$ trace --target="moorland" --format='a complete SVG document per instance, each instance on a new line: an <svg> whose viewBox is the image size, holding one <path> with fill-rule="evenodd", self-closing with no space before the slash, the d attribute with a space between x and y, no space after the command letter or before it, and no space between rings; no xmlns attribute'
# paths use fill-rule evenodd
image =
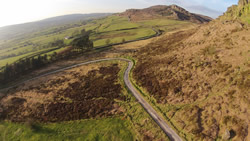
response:
<svg viewBox="0 0 250 141"><path fill-rule="evenodd" d="M131 73L130 78L134 85L144 98L183 140L249 140L249 115L250 101L249 97L250 79L249 48L250 36L249 31L250 3L246 0L240 0L238 5L232 6L220 17L211 21L211 18L190 13L184 9L175 5L169 6L155 6L141 10L131 9L121 13L97 19L93 19L75 24L64 26L66 28L55 28L28 34L21 39L16 37L12 39L0 42L2 55L12 52L14 54L24 50L23 55L11 56L1 60L4 72L6 64L10 65L22 58L36 58L46 55L55 54L59 59L51 60L43 66L18 76L16 80L8 83L5 87L48 72L76 64L102 58L126 58L132 60L135 64ZM8 89L2 89L0 93L1 97L0 112L0 137L4 140L26 140L30 139L57 140L63 139L76 140L170 140L133 96L124 83L123 75L128 63L114 60L90 64L66 70L52 75L48 75L41 78L29 81ZM82 29L89 32L88 37L93 43L92 47L72 57L61 57L72 48L74 39L81 34ZM157 32L163 33L155 38ZM55 43L62 43L58 47ZM130 39L134 42L127 43ZM31 51L36 47L37 51ZM178 12L182 12L179 17Z"/></svg>

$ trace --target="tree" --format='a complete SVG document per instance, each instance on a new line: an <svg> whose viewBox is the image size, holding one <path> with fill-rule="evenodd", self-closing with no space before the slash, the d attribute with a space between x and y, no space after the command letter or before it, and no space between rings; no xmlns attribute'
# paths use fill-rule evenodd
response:
<svg viewBox="0 0 250 141"><path fill-rule="evenodd" d="M6 82L12 78L13 75L14 77L14 71L12 66L11 65L7 65L9 64L7 63L4 70L3 74L4 80L4 82Z"/></svg>
<svg viewBox="0 0 250 141"><path fill-rule="evenodd" d="M126 41L123 37L122 42L123 43L127 42Z"/></svg>
<svg viewBox="0 0 250 141"><path fill-rule="evenodd" d="M4 73L0 71L0 84L3 84L4 82L3 83L4 79Z"/></svg>
<svg viewBox="0 0 250 141"><path fill-rule="evenodd" d="M112 40L108 39L105 41L106 45L108 45L112 42L110 41Z"/></svg>
<svg viewBox="0 0 250 141"><path fill-rule="evenodd" d="M32 66L31 67L31 62L30 58L26 58L25 61L25 70L27 70L31 68Z"/></svg>
<svg viewBox="0 0 250 141"><path fill-rule="evenodd" d="M93 48L93 43L89 38L91 31L87 31L87 33L84 29L80 32L82 33L74 39L71 43L72 47L76 49L77 50L81 50L83 52L84 50L88 50L92 48Z"/></svg>
<svg viewBox="0 0 250 141"><path fill-rule="evenodd" d="M51 56L51 60L53 61L57 59L57 52L53 52L53 54Z"/></svg>
<svg viewBox="0 0 250 141"><path fill-rule="evenodd" d="M85 35L86 34L86 30L84 29L82 29L81 32L82 35Z"/></svg>

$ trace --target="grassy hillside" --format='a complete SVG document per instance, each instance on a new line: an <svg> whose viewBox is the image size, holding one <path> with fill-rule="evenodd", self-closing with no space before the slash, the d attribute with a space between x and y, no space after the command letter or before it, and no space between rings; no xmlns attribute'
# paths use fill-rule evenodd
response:
<svg viewBox="0 0 250 141"><path fill-rule="evenodd" d="M137 62L133 74L133 78L140 89L145 93L145 97L157 108L180 134L188 140L243 140L249 140L249 115L250 101L249 97L250 87L250 52L249 48L250 40L250 27L236 20L229 20L226 22L220 19L218 19L198 28L185 31L176 32L172 34L167 34L158 40L151 43L137 52L134 56Z"/></svg>
<svg viewBox="0 0 250 141"><path fill-rule="evenodd" d="M113 140L117 141L144 140L168 140L164 133L130 93L127 90L124 85L123 76L124 72L127 67L127 63L118 61L110 61L86 65L59 73L26 83L19 87L10 90L8 95L0 100L0 110L4 109L3 114L0 111L0 140L8 141L17 140L93 140Z"/></svg>
<svg viewBox="0 0 250 141"><path fill-rule="evenodd" d="M73 24L78 22L82 22L93 19L98 18L99 18L111 15L112 14L100 13L92 14L74 14L61 16L55 17L50 18L39 21L21 24L16 25L12 25L3 27L0 27L0 40L5 40L17 38L20 38L20 36L24 36L23 35L41 31L46 29L49 28L55 27L68 25L69 24Z"/></svg>
<svg viewBox="0 0 250 141"><path fill-rule="evenodd" d="M158 19L143 21L133 22L129 21L129 19L115 15L113 15L108 17L100 19L90 21L86 22L78 22L70 25L66 25L49 28L41 31L28 34L23 35L25 36L7 40L0 40L0 67L4 67L7 63L11 64L19 59L32 54L39 54L39 52L44 52L44 50L49 50L53 48L60 47L58 46L49 46L50 43L55 41L59 39L64 40L65 46L69 46L72 39L63 39L66 37L73 37L79 33L83 29L88 30L92 30L91 38L94 42L94 47L102 46L106 45L108 40L110 40L108 43L120 43L124 41L139 39L140 38L150 36L156 34L152 27L163 30L167 32L180 28L184 25L192 25L191 23L187 22L165 19ZM58 49L53 52L58 52L63 49Z"/></svg>

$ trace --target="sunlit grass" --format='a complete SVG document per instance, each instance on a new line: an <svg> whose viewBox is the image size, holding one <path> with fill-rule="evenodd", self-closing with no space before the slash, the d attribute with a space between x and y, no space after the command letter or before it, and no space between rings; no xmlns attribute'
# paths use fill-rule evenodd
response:
<svg viewBox="0 0 250 141"><path fill-rule="evenodd" d="M10 40L0 42L2 46L3 45L7 46L8 48L0 50L0 56L4 56L14 54L24 53L26 52L28 53L22 55L0 60L0 67L4 66L8 63L9 64L13 63L19 59L32 54L35 54L40 51L45 51L40 47L45 46L54 41L58 39L63 39L65 43L68 47L73 39L67 40L63 38L67 36L74 36L78 33L83 29L87 30L92 30L93 32L90 37L93 41L95 47L100 46L107 45L106 40L110 38L110 43L120 43L124 41L133 40L153 35L155 33L152 29L152 27L166 31L170 31L173 29L182 27L185 23L187 26L188 22L179 21L166 19L160 19L148 20L137 22L128 21L130 20L126 17L122 17L115 15L113 15L108 17L94 20L81 25L78 23L79 26L64 29L58 32L53 32L57 29L64 27L55 27L34 33L26 35L19 39ZM28 43L32 43L30 45L23 46ZM32 50L35 46L38 50ZM46 54L51 54L54 52L49 52Z"/></svg>
<svg viewBox="0 0 250 141"><path fill-rule="evenodd" d="M42 140L40 141L71 140L99 140L108 141L112 140L123 141L129 141L134 140L134 136L131 132L129 128L130 128L130 124L128 120L123 120L118 117L116 118L94 119L74 121L65 122L57 123L52 123L46 124L38 123L34 124L32 128L31 127L21 123L15 123L4 121L0 122L0 140L7 141L17 141L22 140L29 141Z"/></svg>
<svg viewBox="0 0 250 141"><path fill-rule="evenodd" d="M110 39L110 43L120 43L124 40L123 39L126 41L138 39L143 37L150 36L155 34L155 31L150 28L142 28L138 29L128 30L126 32L124 31L120 31L108 33L104 34L109 36L108 38L104 38L94 41L94 45L95 47L100 46L106 45L106 40L109 39ZM114 36L116 35L120 34L118 33L122 34L119 36ZM122 33L126 33L123 37ZM129 35L126 35L127 34Z"/></svg>

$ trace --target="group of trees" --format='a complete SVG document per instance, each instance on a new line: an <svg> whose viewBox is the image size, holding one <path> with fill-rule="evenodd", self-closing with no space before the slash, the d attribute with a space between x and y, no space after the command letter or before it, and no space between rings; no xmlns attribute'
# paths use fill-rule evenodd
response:
<svg viewBox="0 0 250 141"><path fill-rule="evenodd" d="M47 55L41 56L39 54L39 56L31 58L27 58L14 63L15 64L8 65L10 64L7 64L2 72L0 72L0 84L4 84L11 81L25 73L32 70L40 68L49 63L49 60Z"/></svg>
<svg viewBox="0 0 250 141"><path fill-rule="evenodd" d="M76 56L92 49L93 47L93 43L89 38L91 31L88 31L82 30L80 34L75 37L71 43L71 47L66 48L64 51L58 53L54 52L53 54L48 56L47 54L43 55L39 55L34 57L22 59L10 65L8 63L1 72L0 70L0 84L5 84L16 79L22 75L27 73L33 70L38 69L50 63L52 63L58 60L59 60L71 57ZM52 44L55 45L63 45L63 40L57 40Z"/></svg>
<svg viewBox="0 0 250 141"><path fill-rule="evenodd" d="M81 52L85 52L83 51L89 50L93 48L93 43L89 38L92 31L86 31L83 29L80 34L75 37L71 43L72 47L73 47L74 51Z"/></svg>

